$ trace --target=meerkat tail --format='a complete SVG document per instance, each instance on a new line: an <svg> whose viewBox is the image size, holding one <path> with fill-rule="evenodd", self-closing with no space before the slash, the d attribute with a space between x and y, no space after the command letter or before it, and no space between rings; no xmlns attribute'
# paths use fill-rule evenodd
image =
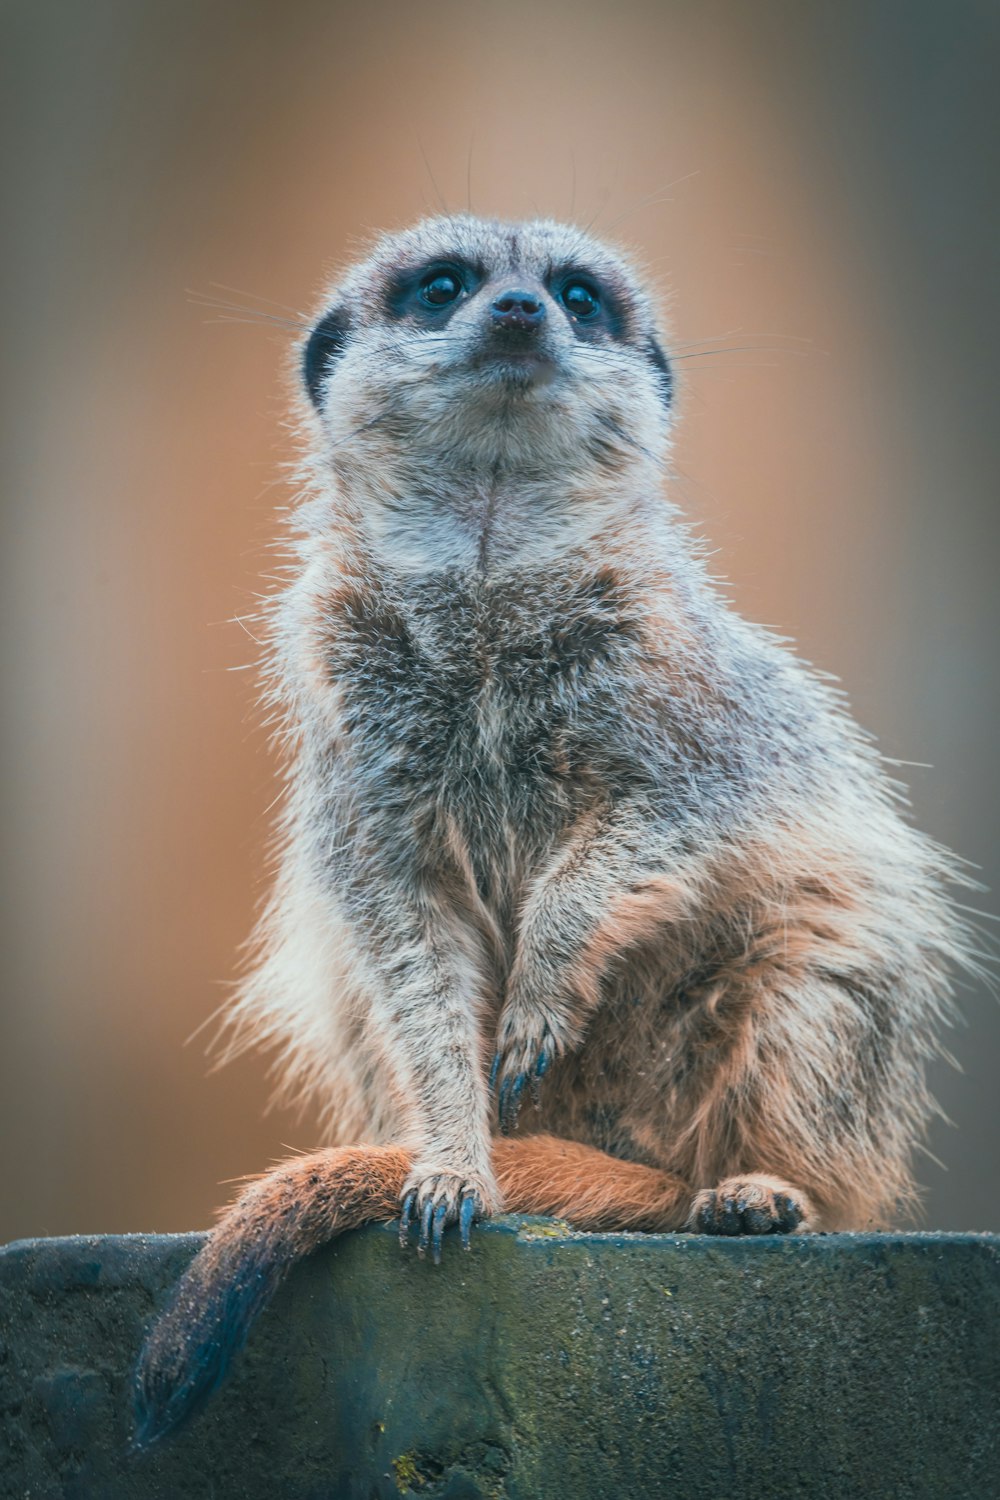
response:
<svg viewBox="0 0 1000 1500"><path fill-rule="evenodd" d="M371 1221L392 1219L399 1211L399 1195L412 1162L410 1152L394 1147L330 1148L290 1160L252 1182L225 1214L183 1276L169 1304L154 1325L140 1355L135 1380L136 1448L148 1447L194 1414L222 1382L233 1357L243 1346L252 1325L296 1262L344 1231ZM683 1224L692 1192L683 1183L655 1169L619 1160L590 1147L544 1135L494 1142L493 1163L506 1211L564 1216L580 1229L670 1229Z"/></svg>
<svg viewBox="0 0 1000 1500"><path fill-rule="evenodd" d="M147 1448L193 1414L222 1382L233 1357L243 1346L253 1322L272 1298L295 1263L338 1234L372 1220L389 1219L398 1211L399 1193L412 1161L408 1151L390 1147L331 1148L290 1160L252 1182L228 1210L183 1275L166 1310L154 1325L140 1355L135 1378L135 1448Z"/></svg>
<svg viewBox="0 0 1000 1500"><path fill-rule="evenodd" d="M494 1140L492 1151L493 1167L507 1212L551 1215L568 1219L579 1230L615 1230L666 1231L684 1226L693 1194L688 1184L658 1169L619 1159L584 1144L542 1134Z"/></svg>

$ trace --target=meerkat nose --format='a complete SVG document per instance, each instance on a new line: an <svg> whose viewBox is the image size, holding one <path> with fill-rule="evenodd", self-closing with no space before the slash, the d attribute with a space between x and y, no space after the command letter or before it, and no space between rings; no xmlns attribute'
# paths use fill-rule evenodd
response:
<svg viewBox="0 0 1000 1500"><path fill-rule="evenodd" d="M530 331L541 326L545 319L545 306L537 295L521 289L514 289L506 291L494 299L490 309L491 320L494 326L506 329Z"/></svg>

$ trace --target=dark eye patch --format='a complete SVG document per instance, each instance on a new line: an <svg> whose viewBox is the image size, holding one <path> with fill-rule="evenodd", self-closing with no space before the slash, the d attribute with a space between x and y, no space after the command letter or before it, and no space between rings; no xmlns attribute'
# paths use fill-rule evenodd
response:
<svg viewBox="0 0 1000 1500"><path fill-rule="evenodd" d="M386 305L389 315L396 318L412 318L430 327L444 326L457 306L476 293L485 276L484 269L461 260L443 259L429 261L401 272L391 283L387 291ZM441 290L448 282L457 284L457 295L444 297L428 293L432 287Z"/></svg>
<svg viewBox="0 0 1000 1500"><path fill-rule="evenodd" d="M594 339L602 335L620 340L626 333L625 305L613 286L583 266L562 266L552 270L547 279L548 290L565 312L575 334L582 339ZM593 301L593 307L588 307L587 297Z"/></svg>
<svg viewBox="0 0 1000 1500"><path fill-rule="evenodd" d="M302 363L302 376L311 401L316 408L320 408L324 377L333 361L340 356L346 344L350 328L350 318L345 308L337 307L325 314L310 335L303 352Z"/></svg>
<svg viewBox="0 0 1000 1500"><path fill-rule="evenodd" d="M564 309L576 336L587 341L595 341L605 337L632 344L650 361L658 377L658 386L665 406L670 407L673 398L674 376L669 360L655 337L636 326L636 319L628 298L614 284L613 278L596 277L588 268L577 266L562 266L551 270L546 282L554 298ZM577 287L596 298L596 310L589 310L585 298L575 295ZM574 303L583 315L574 316Z"/></svg>

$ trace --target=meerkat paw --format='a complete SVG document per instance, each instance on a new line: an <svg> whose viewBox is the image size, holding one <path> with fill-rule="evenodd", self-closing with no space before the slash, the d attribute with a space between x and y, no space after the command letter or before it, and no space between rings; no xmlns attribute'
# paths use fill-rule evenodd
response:
<svg viewBox="0 0 1000 1500"><path fill-rule="evenodd" d="M430 1247L435 1264L440 1264L443 1232L447 1226L457 1223L460 1228L463 1249L469 1250L472 1225L491 1214L498 1197L494 1184L483 1175L471 1173L462 1174L425 1168L419 1162L410 1173L401 1191L400 1242L404 1248L408 1244L411 1224L419 1225L417 1248L422 1257Z"/></svg>
<svg viewBox="0 0 1000 1500"><path fill-rule="evenodd" d="M510 1007L501 1015L497 1043L489 1080L491 1092L496 1091L499 1124L503 1134L509 1134L515 1129L524 1091L527 1087L537 1108L541 1081L553 1061L566 1050L568 1039L561 1036L555 1018L527 1008Z"/></svg>
<svg viewBox="0 0 1000 1500"><path fill-rule="evenodd" d="M757 1175L726 1179L714 1189L703 1190L695 1196L685 1228L690 1232L732 1236L748 1234L784 1234L808 1229L812 1212L810 1202L801 1190L777 1179Z"/></svg>

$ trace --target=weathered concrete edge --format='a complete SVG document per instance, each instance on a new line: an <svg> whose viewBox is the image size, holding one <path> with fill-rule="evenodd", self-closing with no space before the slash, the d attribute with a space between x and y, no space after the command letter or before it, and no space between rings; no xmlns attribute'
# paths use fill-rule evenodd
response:
<svg viewBox="0 0 1000 1500"><path fill-rule="evenodd" d="M526 1243L565 1241L624 1249L633 1248L737 1247L750 1253L779 1246L800 1251L849 1248L978 1245L1000 1253L1000 1232L965 1230L812 1233L806 1234L717 1236L686 1233L581 1232L559 1219L518 1215L502 1215L476 1226L475 1236L512 1235ZM0 1263L43 1248L121 1247L130 1251L144 1246L153 1250L198 1248L208 1237L209 1231L193 1230L176 1232L142 1231L25 1237L0 1243ZM396 1235L396 1220L369 1228ZM458 1242L453 1229L445 1238Z"/></svg>
<svg viewBox="0 0 1000 1500"><path fill-rule="evenodd" d="M1000 1273L1000 1234L985 1231L849 1232L822 1234L744 1236L712 1236L683 1233L649 1234L634 1232L578 1232L562 1220L511 1215L498 1217L477 1227L476 1236L487 1244L495 1238L513 1239L521 1246L551 1249L560 1244L606 1251L683 1253L696 1256L707 1251L740 1263L777 1255L805 1261L847 1253L865 1255L876 1249L883 1256L900 1250L944 1253L951 1248L978 1249L996 1261ZM192 1231L28 1237L0 1244L0 1285L12 1290L21 1283L27 1293L38 1286L32 1268L40 1273L48 1291L61 1287L125 1288L143 1280L136 1265L148 1257L154 1285L162 1287L179 1274L208 1237L209 1231ZM369 1225L360 1235L397 1236L396 1222ZM445 1235L445 1262L461 1255L456 1229Z"/></svg>

